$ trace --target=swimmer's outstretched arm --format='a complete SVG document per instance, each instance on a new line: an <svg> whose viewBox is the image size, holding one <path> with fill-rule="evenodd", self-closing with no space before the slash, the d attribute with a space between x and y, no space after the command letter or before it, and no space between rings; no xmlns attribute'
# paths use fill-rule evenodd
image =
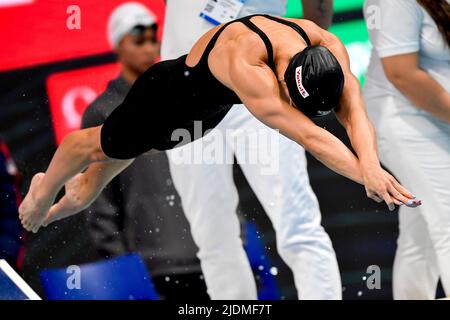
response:
<svg viewBox="0 0 450 320"><path fill-rule="evenodd" d="M384 198L391 211L394 203L415 206L420 203L410 202L410 193L396 181L394 177L380 167L373 167L375 172L369 172L371 178L368 179L366 169L362 167L361 162L340 140L327 131L314 124L309 118L286 102L275 75L267 65L258 61L249 62L244 59L234 59L230 65L227 84L239 97L253 115L271 128L279 129L282 134L301 145L326 166L338 173L352 180L365 186L368 196L378 202L382 201L380 197ZM372 139L371 134L367 135Z"/></svg>
<svg viewBox="0 0 450 320"><path fill-rule="evenodd" d="M34 176L31 182L29 190L19 209L19 216L25 229L35 232L43 225L83 210L99 195L101 191L112 178L131 164L134 159L126 160L118 160L107 157L103 152L100 145L100 126L72 132L66 136L56 151L45 174L40 172ZM58 193L66 183L66 195L56 204L52 206ZM87 168L83 174L79 173Z"/></svg>
<svg viewBox="0 0 450 320"><path fill-rule="evenodd" d="M396 187L391 187L383 192L374 192L374 189L378 189L387 173L382 169L379 161L375 130L368 118L359 82L355 75L350 71L350 62L347 51L341 41L334 35L326 31L322 31L322 45L326 47L335 55L341 66L344 74L345 82L339 107L336 111L337 118L346 130L354 149L358 156L364 181L368 197L380 202L383 200L388 204L390 210L394 210L394 204L399 204L399 199L403 202L411 203L413 206L421 204L420 200L414 198L412 194L401 188L397 181L389 176L389 178ZM392 195L394 192L397 196Z"/></svg>

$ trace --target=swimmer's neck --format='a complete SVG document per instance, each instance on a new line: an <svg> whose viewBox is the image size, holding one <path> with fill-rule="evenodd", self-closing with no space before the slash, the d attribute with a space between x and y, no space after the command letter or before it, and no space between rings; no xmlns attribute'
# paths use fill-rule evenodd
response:
<svg viewBox="0 0 450 320"><path fill-rule="evenodd" d="M274 59L275 70L274 70L283 100L288 101L290 101L290 97L288 89L285 80L285 73L288 66L290 60L297 52L293 53L289 52L290 53L285 52L281 53L275 54Z"/></svg>
<svg viewBox="0 0 450 320"><path fill-rule="evenodd" d="M274 60L275 69L274 71L278 82L280 86L284 84L285 86L285 80L284 76L290 60L290 56L284 55L275 55Z"/></svg>
<svg viewBox="0 0 450 320"><path fill-rule="evenodd" d="M296 41L287 42L283 41L275 43L272 40L273 50L274 55L273 60L275 67L275 72L277 79L279 83L284 82L284 75L291 59L297 54L309 46L303 39L297 38Z"/></svg>

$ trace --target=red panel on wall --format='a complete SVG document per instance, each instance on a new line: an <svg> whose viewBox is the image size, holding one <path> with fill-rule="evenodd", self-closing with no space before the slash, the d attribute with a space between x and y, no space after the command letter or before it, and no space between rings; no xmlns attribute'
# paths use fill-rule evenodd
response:
<svg viewBox="0 0 450 320"><path fill-rule="evenodd" d="M106 65L53 74L47 80L47 90L49 98L50 110L55 132L56 141L58 145L67 133L80 128L82 115L87 106L100 94L105 90L109 81L117 77L120 71L120 65L115 64Z"/></svg>
<svg viewBox="0 0 450 320"><path fill-rule="evenodd" d="M107 24L109 16L118 5L129 1L119 0L79 0L75 1L69 0L1 0L0 5L0 38L4 44L0 52L0 71L31 66L56 61L108 52L110 48L107 37ZM77 5L80 9L80 29L70 30L65 23L70 16L66 11L70 5ZM164 0L139 0L155 13L161 25L163 23L164 11Z"/></svg>

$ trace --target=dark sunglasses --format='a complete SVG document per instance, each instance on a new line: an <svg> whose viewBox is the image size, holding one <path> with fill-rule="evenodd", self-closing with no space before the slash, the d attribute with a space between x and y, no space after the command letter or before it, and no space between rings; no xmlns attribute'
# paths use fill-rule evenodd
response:
<svg viewBox="0 0 450 320"><path fill-rule="evenodd" d="M150 26L147 26L139 25L132 28L129 33L134 37L134 43L139 46L143 45L147 41L153 44L157 43L157 35L156 37L157 30L157 26L158 25L154 24ZM146 38L145 36L145 32L150 29L154 31L152 38Z"/></svg>

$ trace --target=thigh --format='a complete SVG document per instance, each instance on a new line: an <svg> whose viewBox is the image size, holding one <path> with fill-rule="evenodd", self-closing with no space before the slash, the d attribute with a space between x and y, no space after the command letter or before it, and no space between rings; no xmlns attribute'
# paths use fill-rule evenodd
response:
<svg viewBox="0 0 450 320"><path fill-rule="evenodd" d="M376 126L381 160L393 173L400 181L408 189L423 202L420 210L429 227L438 230L450 230L450 181L450 127L427 113L394 98L390 98L377 101L380 111L380 118Z"/></svg>
<svg viewBox="0 0 450 320"><path fill-rule="evenodd" d="M155 147L156 143L173 122L170 112L174 107L177 101L167 98L170 97L168 90L170 82L170 78L167 74L171 71L175 62L171 60L158 63L152 66L137 79L130 89L124 100L109 116L104 122L101 134L102 147L105 153L112 158L123 159L127 159L134 158L147 151Z"/></svg>

